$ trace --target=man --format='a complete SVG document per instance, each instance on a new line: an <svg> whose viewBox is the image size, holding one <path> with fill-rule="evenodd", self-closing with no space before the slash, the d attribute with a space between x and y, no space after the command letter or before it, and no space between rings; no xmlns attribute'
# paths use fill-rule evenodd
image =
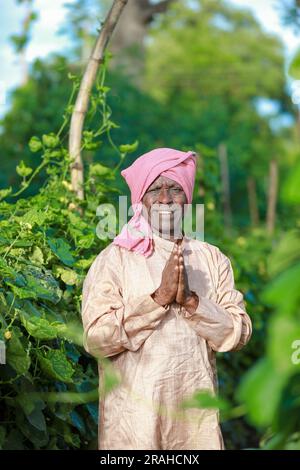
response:
<svg viewBox="0 0 300 470"><path fill-rule="evenodd" d="M121 172L130 188L134 215L118 236L97 256L88 273L83 286L82 313L85 349L96 357L109 357L121 380L117 387L100 397L99 410L99 449L145 449L150 450L225 449L219 423L219 412L215 409L184 408L180 405L197 391L205 390L215 394L218 388L215 358L215 352L239 350L249 341L252 333L251 320L246 312L242 294L235 287L231 262L216 246L190 238L181 233L178 215L186 203L191 203L195 179L196 159L195 153L164 148L151 151L141 156L128 168ZM99 361L100 388L103 386L103 370Z"/></svg>

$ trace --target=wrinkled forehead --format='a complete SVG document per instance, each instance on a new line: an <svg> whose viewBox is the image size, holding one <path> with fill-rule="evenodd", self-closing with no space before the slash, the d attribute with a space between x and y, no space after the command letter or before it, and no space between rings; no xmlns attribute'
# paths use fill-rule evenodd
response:
<svg viewBox="0 0 300 470"><path fill-rule="evenodd" d="M154 187L158 187L164 185L169 186L173 186L175 185L181 187L181 185L175 180L162 175L159 175L149 186L148 188Z"/></svg>

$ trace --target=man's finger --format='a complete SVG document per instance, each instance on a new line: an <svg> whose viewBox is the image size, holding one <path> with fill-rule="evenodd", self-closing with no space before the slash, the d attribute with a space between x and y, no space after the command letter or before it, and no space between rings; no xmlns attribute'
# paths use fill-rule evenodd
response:
<svg viewBox="0 0 300 470"><path fill-rule="evenodd" d="M184 289L183 274L183 266L181 265L179 265L179 273L178 288L176 298L177 303L179 303L180 304L183 300Z"/></svg>
<svg viewBox="0 0 300 470"><path fill-rule="evenodd" d="M176 244L175 244L173 248L169 259L172 259L173 256L174 258L176 254L178 257L178 248Z"/></svg>
<svg viewBox="0 0 300 470"><path fill-rule="evenodd" d="M178 261L179 255L179 253L177 245L175 245L175 246L171 254L170 260L171 258L172 260L172 256L174 260L177 261Z"/></svg>

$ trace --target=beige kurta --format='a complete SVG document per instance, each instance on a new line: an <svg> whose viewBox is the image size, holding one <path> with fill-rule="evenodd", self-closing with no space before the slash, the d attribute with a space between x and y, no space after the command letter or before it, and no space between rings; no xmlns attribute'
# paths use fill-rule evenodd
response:
<svg viewBox="0 0 300 470"><path fill-rule="evenodd" d="M180 409L179 404L198 390L208 389L215 394L218 388L215 358L215 352L237 350L247 343L252 333L251 321L245 310L243 296L235 287L231 262L217 247L209 243L184 237L183 246L184 261L187 271L190 289L197 293L200 300L197 310L192 314L175 303L168 307L161 307L150 296L160 286L162 271L174 247L172 242L154 235L155 250L149 258L111 244L98 255L90 268L83 285L82 318L85 333L84 346L91 355L108 357L121 380L118 386L99 398L99 449L166 450L225 449L220 429L218 410L193 408ZM99 360L99 385L101 390L103 370Z"/></svg>

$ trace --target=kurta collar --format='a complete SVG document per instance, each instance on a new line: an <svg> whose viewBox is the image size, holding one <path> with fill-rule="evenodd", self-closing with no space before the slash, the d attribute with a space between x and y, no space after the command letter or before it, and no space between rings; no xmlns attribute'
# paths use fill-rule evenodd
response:
<svg viewBox="0 0 300 470"><path fill-rule="evenodd" d="M162 249L168 252L172 252L175 242L169 240L165 238L161 237L157 235L153 232L152 235L153 233L154 248L157 249ZM188 237L184 236L183 237L182 246L183 250L184 250L188 243Z"/></svg>

